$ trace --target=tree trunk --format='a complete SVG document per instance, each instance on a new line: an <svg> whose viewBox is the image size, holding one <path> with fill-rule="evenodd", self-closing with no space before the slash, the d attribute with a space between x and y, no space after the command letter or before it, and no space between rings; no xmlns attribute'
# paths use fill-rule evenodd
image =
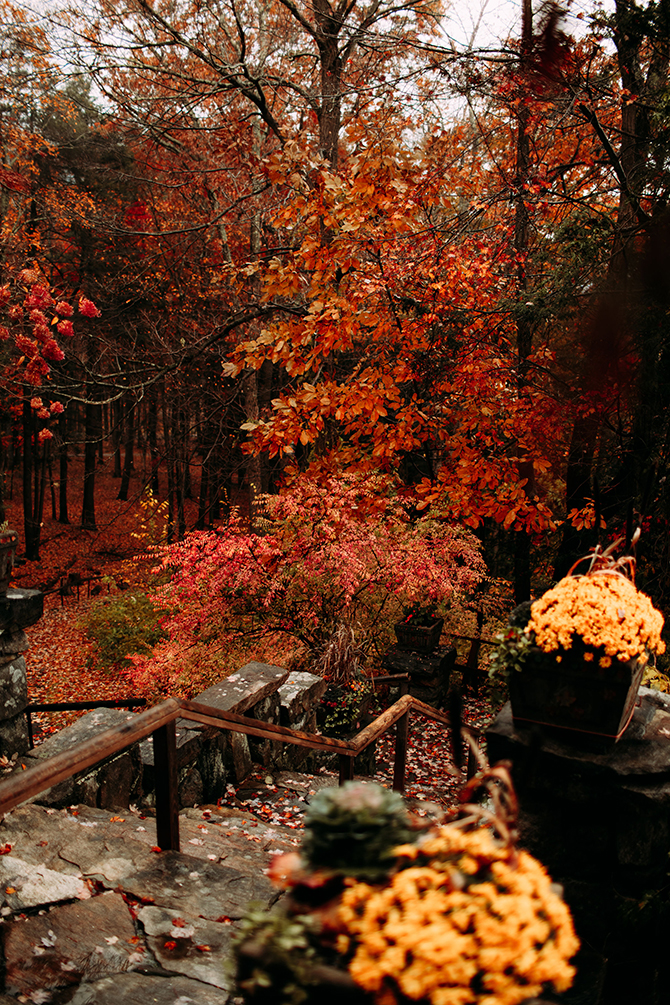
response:
<svg viewBox="0 0 670 1005"><path fill-rule="evenodd" d="M666 13L664 25L651 40L647 33L653 29L641 16L641 8L628 0L616 0L613 33L622 86L620 143L609 146L607 153L619 182L619 194L613 243L607 273L607 289L601 297L595 321L584 348L583 393L587 394L605 385L613 365L617 367L621 351L630 353L644 312L631 302L631 276L639 266L633 259L638 254L640 233L653 231L653 218L644 212L641 202L650 168L650 120L654 111L664 99L670 54ZM641 360L638 370L635 410L630 437L621 439L619 469L614 479L619 487L614 491L618 519L639 500L640 486L654 469L642 470L649 457L649 444L638 439L642 415L653 395L645 380L644 364L646 352L644 345L635 347ZM566 469L566 511L580 510L594 494L595 452L599 436L600 417L592 409L590 414L575 416ZM566 518L554 572L560 577L599 539L599 529L578 532ZM584 105L585 114L602 142L602 128L594 112ZM652 366L646 369L654 380L662 353L654 349ZM642 59L651 51L645 77ZM629 94L637 95L635 100L629 100Z"/></svg>
<svg viewBox="0 0 670 1005"><path fill-rule="evenodd" d="M56 493L53 475L53 469L51 457L51 451L49 451L47 462L49 480L52 514L52 520L56 522L58 514L57 509Z"/></svg>
<svg viewBox="0 0 670 1005"><path fill-rule="evenodd" d="M98 443L101 436L101 405L88 401L85 407L85 435L83 499L81 525L83 529L92 530L97 530L95 512L95 477L98 449Z"/></svg>
<svg viewBox="0 0 670 1005"><path fill-rule="evenodd" d="M35 509L35 501L33 489L33 480L38 477L35 470L37 461L37 446L35 442L35 418L30 403L30 389L24 392L23 408L23 495L25 556L29 560L39 560L40 538L40 521Z"/></svg>
<svg viewBox="0 0 670 1005"><path fill-rule="evenodd" d="M321 152L333 172L337 170L338 156L338 144L341 122L342 77L344 66L344 60L340 52L340 42L339 37L342 26L342 20L332 9L328 0L315 0L314 15L319 30L315 37L320 56L321 102L318 115L319 121L319 140Z"/></svg>
<svg viewBox="0 0 670 1005"><path fill-rule="evenodd" d="M124 408L125 416L124 428L125 434L125 443L124 460L120 490L116 498L127 502L129 486L133 464L133 455L135 431L135 405L134 401L126 400Z"/></svg>
<svg viewBox="0 0 670 1005"><path fill-rule="evenodd" d="M157 415L158 411L157 406L156 393L153 388L150 392L148 411L148 438L151 461L151 467L150 488L153 495L158 499L159 493L159 465L160 461L158 449L157 430L158 420Z"/></svg>
<svg viewBox="0 0 670 1005"><path fill-rule="evenodd" d="M175 502L176 484L174 450L172 423L172 410L168 405L167 396L164 390L162 407L163 419L164 448L167 476L167 499L168 505L167 528L167 543L173 543L175 539Z"/></svg>
<svg viewBox="0 0 670 1005"><path fill-rule="evenodd" d="M59 505L58 522L65 524L69 524L67 489L68 489L68 443L67 439L68 412L67 408L59 415L58 426L59 441L58 446L59 468Z"/></svg>
<svg viewBox="0 0 670 1005"><path fill-rule="evenodd" d="M258 500L262 492L261 462L258 454L254 453L248 456L246 471L248 487L249 519L250 527L254 528L257 515ZM248 421L255 421L259 418L257 372L247 368L241 376L245 414Z"/></svg>
<svg viewBox="0 0 670 1005"><path fill-rule="evenodd" d="M205 455L202 461L200 486L198 504L198 515L196 525L196 529L203 530L209 525L207 521L209 514L208 500L209 490L209 465L210 463L208 455Z"/></svg>
<svg viewBox="0 0 670 1005"><path fill-rule="evenodd" d="M111 437L113 453L113 478L121 478L122 474L121 463L121 431L124 418L123 399L118 399L113 402L111 406L113 412Z"/></svg>
<svg viewBox="0 0 670 1005"><path fill-rule="evenodd" d="M517 299L519 308L528 298L528 286L527 259L529 244L529 214L525 199L525 188L528 181L530 165L530 141L528 133L529 111L527 106L521 105L518 115L515 184L515 220L514 243L517 259ZM530 535L524 527L515 531L514 550L514 591L516 605L531 598L531 566ZM520 397L526 395L528 361L532 348L532 327L530 317L526 311L519 310L517 317L517 388ZM523 15L521 56L522 68L531 54L533 36L531 0L523 0ZM533 467L530 463L530 477L525 488L526 494L531 495ZM525 477L520 464L528 468L528 460L519 464L519 478Z"/></svg>
<svg viewBox="0 0 670 1005"><path fill-rule="evenodd" d="M184 446L185 430L184 412L182 408L174 408L172 414L173 427L172 432L172 441L174 457L174 478L177 512L177 526L178 540L182 540L186 532L185 512L184 508L185 494L185 450Z"/></svg>

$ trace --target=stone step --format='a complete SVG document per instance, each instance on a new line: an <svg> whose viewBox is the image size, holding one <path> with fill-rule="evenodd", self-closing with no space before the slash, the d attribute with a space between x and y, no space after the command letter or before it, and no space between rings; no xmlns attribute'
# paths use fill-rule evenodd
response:
<svg viewBox="0 0 670 1005"><path fill-rule="evenodd" d="M64 810L25 803L7 816L0 827L0 935L5 953L5 1001L71 1002L83 1005L113 1005L121 1001L133 1003L224 1005L230 998L225 965L235 924L252 902L270 906L277 894L264 874L272 853L293 850L299 841L294 828L268 823L246 809L222 806L191 808L179 815L182 852L155 852L155 820L135 809L114 812L81 805Z"/></svg>

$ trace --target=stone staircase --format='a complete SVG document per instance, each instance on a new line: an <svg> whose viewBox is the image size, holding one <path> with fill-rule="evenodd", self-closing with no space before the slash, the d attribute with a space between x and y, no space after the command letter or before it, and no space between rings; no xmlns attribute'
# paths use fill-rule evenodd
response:
<svg viewBox="0 0 670 1005"><path fill-rule="evenodd" d="M313 777L284 771L263 789L255 813L237 803L186 808L180 815L181 853L155 849L155 822L144 809L108 810L83 805L61 809L26 803L7 815L0 827L0 928L5 960L4 994L0 994L0 1005L21 1002L85 1005L152 1004L164 1005L224 1005L230 1000L230 978L225 968L235 924L252 902L269 907L278 895L264 874L272 853L293 850L299 842L299 818L311 793L321 786L338 784L335 774ZM294 817L291 825L275 823L270 797L274 796L284 818Z"/></svg>
<svg viewBox="0 0 670 1005"><path fill-rule="evenodd" d="M5 962L0 1005L18 1001L59 1005L149 1005L224 1005L231 1000L231 979L226 968L234 926L252 902L269 908L278 894L265 876L272 854L294 850L299 843L303 812L311 796L321 787L338 784L338 775L321 765L316 776L298 772L318 769L304 759L304 750L177 721L181 852L161 851L156 846L153 747L146 741L39 795L39 804L27 801L8 814L0 825L0 934ZM316 730L315 710L325 685L322 679L252 662L198 697L206 704L298 729ZM127 720L131 713L98 708L3 770L19 772ZM424 752L415 755L432 777L416 796L429 814L454 797L455 773ZM379 740L377 779L390 787L393 778L392 738ZM435 729L434 749L445 747L438 723L422 726L423 737ZM409 755L408 777L413 777L413 755Z"/></svg>

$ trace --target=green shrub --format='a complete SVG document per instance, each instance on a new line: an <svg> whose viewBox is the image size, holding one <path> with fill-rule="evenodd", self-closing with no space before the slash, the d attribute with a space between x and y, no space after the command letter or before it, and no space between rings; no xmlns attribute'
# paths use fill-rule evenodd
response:
<svg viewBox="0 0 670 1005"><path fill-rule="evenodd" d="M161 621L168 611L155 606L146 594L141 592L132 592L99 601L81 621L81 626L95 644L95 661L106 669L122 665L127 658L135 653L150 654L154 645L167 636L161 625Z"/></svg>

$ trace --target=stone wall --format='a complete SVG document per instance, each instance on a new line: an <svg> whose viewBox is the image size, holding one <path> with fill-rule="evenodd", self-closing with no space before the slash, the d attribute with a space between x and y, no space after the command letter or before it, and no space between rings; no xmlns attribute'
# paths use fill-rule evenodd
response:
<svg viewBox="0 0 670 1005"><path fill-rule="evenodd" d="M179 718L176 723L180 803L182 807L212 803L224 795L228 780L241 781L258 762L269 768L289 769L298 767L305 758L306 749L287 744L250 738L243 734L220 730ZM253 662L193 698L200 703L306 732L314 732L316 727L316 708L327 685L321 678L308 673L289 674L284 668ZM60 783L33 800L53 807L64 807L78 803L106 808L127 808L132 802L152 806L155 783L152 739L147 739L86 772ZM101 707L83 716L72 726L62 730L20 759L19 766L50 757L133 717L132 713Z"/></svg>
<svg viewBox="0 0 670 1005"><path fill-rule="evenodd" d="M24 713L28 700L25 658L22 654L29 648L28 640L23 629L37 622L42 615L43 605L43 596L38 590L18 590L12 589L0 595L0 754L9 758L23 754L28 750L28 733L26 717Z"/></svg>

